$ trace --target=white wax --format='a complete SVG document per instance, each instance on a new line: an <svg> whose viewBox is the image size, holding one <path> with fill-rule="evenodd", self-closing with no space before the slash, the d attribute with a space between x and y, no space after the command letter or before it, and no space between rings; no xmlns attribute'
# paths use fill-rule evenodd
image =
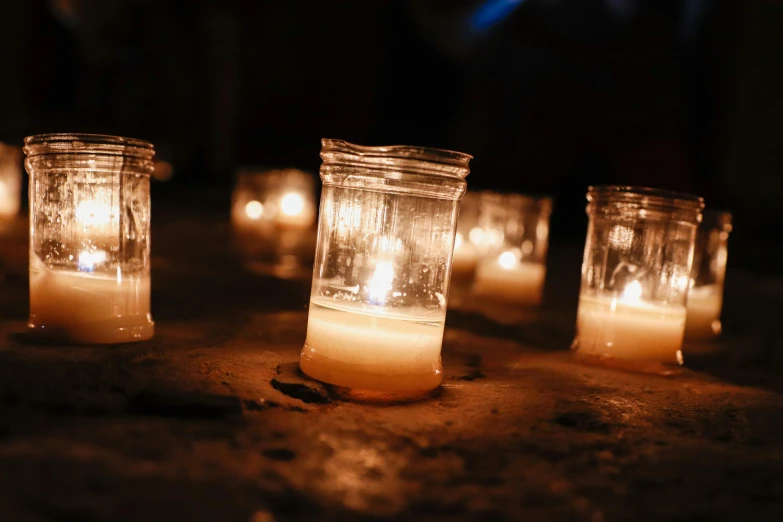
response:
<svg viewBox="0 0 783 522"><path fill-rule="evenodd" d="M463 241L457 246L455 246L452 263L452 277L458 277L470 275L475 271L478 255L476 247L470 242Z"/></svg>
<svg viewBox="0 0 783 522"><path fill-rule="evenodd" d="M720 316L722 308L723 295L718 285L706 285L692 288L688 292L687 311L687 319L685 329L685 337L691 339L702 339L715 337L721 333L721 328Z"/></svg>
<svg viewBox="0 0 783 522"><path fill-rule="evenodd" d="M441 349L445 319L442 315L434 318L417 316L390 316L363 312L341 307L331 299L313 298L309 310L306 342L301 354L300 367L305 374L324 382L353 389L392 392L422 391L436 388L442 380Z"/></svg>
<svg viewBox="0 0 783 522"><path fill-rule="evenodd" d="M477 296L485 297L494 300L507 302L515 304L532 305L540 304L542 298L546 269L545 265L541 263L517 262L508 268L503 266L496 260L482 260L477 266L473 292Z"/></svg>
<svg viewBox="0 0 783 522"><path fill-rule="evenodd" d="M150 316L150 275L138 277L116 277L42 268L30 269L30 319L27 326L38 334L55 340L83 344L106 344L139 341L151 338L155 328Z"/></svg>
<svg viewBox="0 0 783 522"><path fill-rule="evenodd" d="M685 306L665 306L639 302L625 302L622 298L581 296L579 302L577 325L577 350L582 353L613 357L619 359L677 363L681 361L681 353L686 315Z"/></svg>

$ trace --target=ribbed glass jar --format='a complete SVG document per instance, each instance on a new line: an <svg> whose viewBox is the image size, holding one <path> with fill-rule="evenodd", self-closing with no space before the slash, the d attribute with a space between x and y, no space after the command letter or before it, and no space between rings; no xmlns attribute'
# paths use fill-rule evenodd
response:
<svg viewBox="0 0 783 522"><path fill-rule="evenodd" d="M118 343L147 340L153 336L154 326L150 311L150 176L153 168L154 145L140 140L112 136L81 134L46 134L25 138L26 169L30 176L29 193L30 227L30 315L28 326L31 335L51 341L70 343Z"/></svg>
<svg viewBox="0 0 783 522"><path fill-rule="evenodd" d="M364 147L337 140L323 140L321 175L323 186L306 342L301 354L300 366L303 372L318 380L352 389L391 392L423 391L437 387L442 379L441 352L459 201L465 191L470 156L462 153L408 146Z"/></svg>
<svg viewBox="0 0 783 522"><path fill-rule="evenodd" d="M590 187L587 194L589 223L582 267L582 279L577 321L577 334L573 347L581 353L612 359L661 363L682 363L682 346L686 315L686 301L692 264L696 231L704 204L701 198L685 194L645 188L608 186Z"/></svg>

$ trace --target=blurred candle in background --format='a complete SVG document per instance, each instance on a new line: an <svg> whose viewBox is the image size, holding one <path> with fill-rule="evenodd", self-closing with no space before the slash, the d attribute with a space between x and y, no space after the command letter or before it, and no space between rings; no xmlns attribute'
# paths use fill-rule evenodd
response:
<svg viewBox="0 0 783 522"><path fill-rule="evenodd" d="M537 198L516 194L498 194L484 191L481 195L479 222L482 240L473 288L473 292L477 297L516 305L533 306L540 304L543 294L549 233L549 219L553 202L548 198Z"/></svg>
<svg viewBox="0 0 783 522"><path fill-rule="evenodd" d="M0 219L9 219L18 215L21 203L22 159L22 149L19 147L11 146L0 142Z"/></svg>
<svg viewBox="0 0 783 522"><path fill-rule="evenodd" d="M706 210L702 222L698 229L694 257L693 269L690 278L690 287L687 304L686 339L693 340L709 340L719 335L722 331L722 324L720 318L722 309L724 285L726 271L728 238L732 228L732 217L729 212ZM696 351L696 346L690 346L686 351ZM708 346L701 346L702 351Z"/></svg>
<svg viewBox="0 0 783 522"><path fill-rule="evenodd" d="M236 183L233 191L231 217L237 246L249 267L265 272L269 271L281 277L304 276L309 272L308 261L313 258L316 209L314 178L311 174L297 169L267 169L243 167L236 172Z"/></svg>

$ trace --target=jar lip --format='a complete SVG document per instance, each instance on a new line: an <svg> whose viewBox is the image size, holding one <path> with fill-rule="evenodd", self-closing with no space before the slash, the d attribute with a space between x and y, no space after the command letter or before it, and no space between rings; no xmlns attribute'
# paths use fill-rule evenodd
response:
<svg viewBox="0 0 783 522"><path fill-rule="evenodd" d="M24 152L29 157L44 154L55 154L82 153L116 155L129 156L144 159L152 159L155 153L153 144L144 140L119 136L87 133L49 133L29 136L24 139Z"/></svg>
<svg viewBox="0 0 783 522"><path fill-rule="evenodd" d="M617 185L599 185L588 187L587 197L588 201L592 201L597 197L613 197L627 200L633 198L643 198L653 204L671 205L685 209L690 209L699 211L704 208L704 202L703 198L688 193L647 187L623 186Z"/></svg>
<svg viewBox="0 0 783 522"><path fill-rule="evenodd" d="M353 144L343 140L323 138L322 143L321 157L326 162L356 164L380 167L398 167L433 175L444 175L454 177L465 178L469 173L469 162L474 156L464 153L450 150L406 145L366 146Z"/></svg>

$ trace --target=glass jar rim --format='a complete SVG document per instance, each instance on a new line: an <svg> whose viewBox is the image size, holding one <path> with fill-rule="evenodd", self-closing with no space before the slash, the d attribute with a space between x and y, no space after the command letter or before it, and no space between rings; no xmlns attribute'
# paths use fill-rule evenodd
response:
<svg viewBox="0 0 783 522"><path fill-rule="evenodd" d="M356 145L343 140L323 138L322 143L321 157L325 164L336 164L383 169L390 168L422 174L463 179L469 174L469 162L474 156L465 153L449 150L405 145L371 146Z"/></svg>
<svg viewBox="0 0 783 522"><path fill-rule="evenodd" d="M29 157L47 154L100 154L132 157L151 161L155 153L153 144L139 139L110 135L83 133L49 133L29 136L24 139L24 152Z"/></svg>
<svg viewBox="0 0 783 522"><path fill-rule="evenodd" d="M594 202L598 198L606 197L629 203L640 199L647 204L658 206L669 206L682 210L691 210L700 212L704 207L704 199L689 193L646 187L625 186L617 185L598 185L588 187L587 198L589 202Z"/></svg>

